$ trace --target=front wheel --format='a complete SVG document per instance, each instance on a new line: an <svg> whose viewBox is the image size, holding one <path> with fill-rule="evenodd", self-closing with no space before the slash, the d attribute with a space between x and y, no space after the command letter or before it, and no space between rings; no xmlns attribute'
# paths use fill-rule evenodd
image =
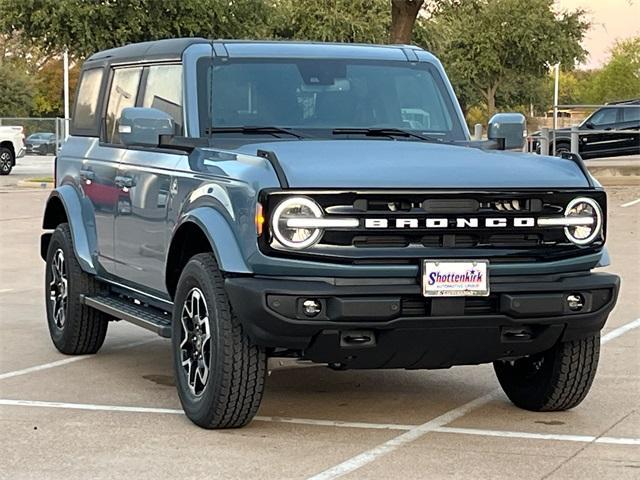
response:
<svg viewBox="0 0 640 480"><path fill-rule="evenodd" d="M14 165L14 156L11 150L5 147L0 147L0 175L9 175Z"/></svg>
<svg viewBox="0 0 640 480"><path fill-rule="evenodd" d="M243 426L250 422L257 412L261 401L265 380L267 359L264 348L253 345L243 331L241 324L232 311L224 289L224 279L212 254L198 254L187 263L180 277L174 303L172 339L176 383L180 400L186 415L196 424L205 428L234 428Z"/></svg>
<svg viewBox="0 0 640 480"><path fill-rule="evenodd" d="M562 411L570 409L581 403L587 395L596 373L599 358L600 334L577 340L558 343L548 351L512 361L500 361L493 363L498 380L509 399L518 407L534 411Z"/></svg>

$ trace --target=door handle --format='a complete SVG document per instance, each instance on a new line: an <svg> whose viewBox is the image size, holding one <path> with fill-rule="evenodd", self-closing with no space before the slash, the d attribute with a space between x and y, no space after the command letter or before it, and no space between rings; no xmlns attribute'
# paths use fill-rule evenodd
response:
<svg viewBox="0 0 640 480"><path fill-rule="evenodd" d="M90 170L86 170L82 169L79 173L80 178L84 180L85 181L94 181L95 179L95 172L94 172Z"/></svg>
<svg viewBox="0 0 640 480"><path fill-rule="evenodd" d="M125 176L117 176L116 175L114 184L115 183L116 187L123 189L126 188L131 188L135 186L135 180L133 177Z"/></svg>

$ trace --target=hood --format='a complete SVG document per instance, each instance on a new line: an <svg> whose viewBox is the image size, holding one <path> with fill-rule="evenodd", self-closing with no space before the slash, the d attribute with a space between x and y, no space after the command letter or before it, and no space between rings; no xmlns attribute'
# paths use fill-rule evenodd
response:
<svg viewBox="0 0 640 480"><path fill-rule="evenodd" d="M333 140L275 141L249 144L235 149L239 152L255 156L258 149L272 151L276 154L291 188L536 188L578 188L590 185L578 166L572 161L559 158L520 153L486 150L462 146L409 141L369 140L346 140Z"/></svg>

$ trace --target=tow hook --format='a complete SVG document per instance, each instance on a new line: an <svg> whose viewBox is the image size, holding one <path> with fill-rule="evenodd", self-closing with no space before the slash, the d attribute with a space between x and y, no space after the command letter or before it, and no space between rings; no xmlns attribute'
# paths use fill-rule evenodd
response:
<svg viewBox="0 0 640 480"><path fill-rule="evenodd" d="M376 342L375 339L375 335L373 331L351 331L341 332L340 343L340 347L366 347L375 346Z"/></svg>

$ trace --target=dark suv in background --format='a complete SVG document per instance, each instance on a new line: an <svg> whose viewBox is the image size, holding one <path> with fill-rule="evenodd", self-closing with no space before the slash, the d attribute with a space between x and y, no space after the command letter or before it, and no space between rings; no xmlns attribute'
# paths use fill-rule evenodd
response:
<svg viewBox="0 0 640 480"><path fill-rule="evenodd" d="M32 155L37 155L56 154L56 133L39 132L41 133L34 133L30 135L25 139L26 153Z"/></svg>
<svg viewBox="0 0 640 480"><path fill-rule="evenodd" d="M619 102L612 102L592 113L579 126L579 154L585 159L624 155L631 155L640 154L640 100L636 99ZM571 151L571 128L556 129L555 139L556 145L555 151L557 155ZM553 153L553 134L551 138L549 151ZM600 132L604 130L612 132Z"/></svg>

